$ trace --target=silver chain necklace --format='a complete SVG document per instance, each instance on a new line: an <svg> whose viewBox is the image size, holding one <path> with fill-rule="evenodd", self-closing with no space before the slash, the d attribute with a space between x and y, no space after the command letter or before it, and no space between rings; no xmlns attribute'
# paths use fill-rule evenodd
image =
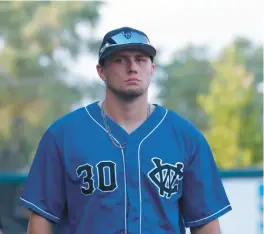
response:
<svg viewBox="0 0 264 234"><path fill-rule="evenodd" d="M124 149L126 147L126 143L122 144L119 143L114 137L111 132L111 130L108 124L106 119L106 115L104 111L104 106L105 102L103 100L101 107L101 111L102 119L103 119L106 130L110 139L115 146L121 149ZM147 112L147 118L149 117L150 113L150 106L148 103Z"/></svg>

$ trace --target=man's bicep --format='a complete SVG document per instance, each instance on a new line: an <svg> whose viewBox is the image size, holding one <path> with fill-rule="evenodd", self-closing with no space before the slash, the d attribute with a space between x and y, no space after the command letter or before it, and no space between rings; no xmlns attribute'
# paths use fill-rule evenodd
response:
<svg viewBox="0 0 264 234"><path fill-rule="evenodd" d="M218 219L216 219L204 225L196 227L190 228L191 232L191 234L221 234L220 228L220 224Z"/></svg>
<svg viewBox="0 0 264 234"><path fill-rule="evenodd" d="M53 228L52 222L43 217L38 214L34 212L32 212L29 220L27 234L52 234L52 226Z"/></svg>

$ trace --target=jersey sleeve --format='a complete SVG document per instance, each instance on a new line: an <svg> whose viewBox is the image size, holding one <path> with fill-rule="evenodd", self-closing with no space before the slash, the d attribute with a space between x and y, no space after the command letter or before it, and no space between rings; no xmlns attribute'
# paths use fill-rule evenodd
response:
<svg viewBox="0 0 264 234"><path fill-rule="evenodd" d="M63 161L62 160L61 155L58 144L56 142L54 137L48 129L44 134L39 144L34 158L26 181L24 185L24 190L20 199L21 204L45 218L55 223L59 223L63 210L65 206L65 196L64 173Z"/></svg>
<svg viewBox="0 0 264 234"><path fill-rule="evenodd" d="M183 184L183 194L179 204L180 208L186 227L195 227L206 224L223 215L232 209L228 199L223 185L211 150L204 136L197 130L196 139L192 144L191 156L189 162L184 171Z"/></svg>

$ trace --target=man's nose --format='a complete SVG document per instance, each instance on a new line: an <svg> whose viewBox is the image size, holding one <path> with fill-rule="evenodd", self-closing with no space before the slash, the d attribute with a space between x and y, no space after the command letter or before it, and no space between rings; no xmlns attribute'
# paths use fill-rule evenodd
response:
<svg viewBox="0 0 264 234"><path fill-rule="evenodd" d="M128 72L131 73L137 73L138 71L138 65L136 61L134 60L129 60L128 65Z"/></svg>

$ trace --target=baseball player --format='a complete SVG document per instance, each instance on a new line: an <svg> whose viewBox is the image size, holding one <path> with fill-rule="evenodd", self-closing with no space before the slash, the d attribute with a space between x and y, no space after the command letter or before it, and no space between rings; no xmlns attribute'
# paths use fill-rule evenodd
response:
<svg viewBox="0 0 264 234"><path fill-rule="evenodd" d="M99 53L97 71L106 86L105 98L89 104L63 116L50 125L42 136L27 179L21 201L32 213L28 226L28 234L52 234L52 224L58 224L60 234L184 234L186 227L190 227L191 233L200 234L220 234L219 217L231 210L230 204L221 181L210 147L202 134L193 124L176 113L157 104L150 104L148 100L148 89L155 70L154 58L157 53L145 33L134 28L124 27L109 32L104 36Z"/></svg>

